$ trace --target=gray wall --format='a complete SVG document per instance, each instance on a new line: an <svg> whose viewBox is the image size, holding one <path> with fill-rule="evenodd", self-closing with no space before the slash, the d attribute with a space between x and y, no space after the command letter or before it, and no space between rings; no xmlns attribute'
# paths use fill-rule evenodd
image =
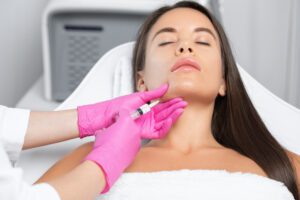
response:
<svg viewBox="0 0 300 200"><path fill-rule="evenodd" d="M21 97L38 77L42 72L42 62L41 39L41 12L48 0L0 0L0 22L1 26L0 37L0 105L14 106Z"/></svg>
<svg viewBox="0 0 300 200"><path fill-rule="evenodd" d="M275 94L283 99L300 108L300 92L299 87L300 69L300 62L299 57L300 49L300 28L299 24L300 14L299 1L295 0L223 0L223 4L222 11L225 28L229 36L238 62L253 76L261 83Z"/></svg>
<svg viewBox="0 0 300 200"><path fill-rule="evenodd" d="M290 76L289 75L289 80L287 84L287 98L292 104L297 105L299 109L300 107L300 55L300 19L300 1L296 0L294 0L293 5L292 3L293 11L292 9L293 14L292 29L291 39L290 42L291 46L290 57L290 64L291 68L289 72Z"/></svg>

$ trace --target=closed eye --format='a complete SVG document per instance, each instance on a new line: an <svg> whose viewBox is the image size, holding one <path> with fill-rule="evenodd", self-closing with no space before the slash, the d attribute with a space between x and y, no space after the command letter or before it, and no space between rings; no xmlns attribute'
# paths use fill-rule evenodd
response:
<svg viewBox="0 0 300 200"><path fill-rule="evenodd" d="M174 42L162 42L164 43L160 43L159 46L164 46L168 44L172 43Z"/></svg>
<svg viewBox="0 0 300 200"><path fill-rule="evenodd" d="M198 44L209 46L210 46L210 44L206 42L195 42Z"/></svg>

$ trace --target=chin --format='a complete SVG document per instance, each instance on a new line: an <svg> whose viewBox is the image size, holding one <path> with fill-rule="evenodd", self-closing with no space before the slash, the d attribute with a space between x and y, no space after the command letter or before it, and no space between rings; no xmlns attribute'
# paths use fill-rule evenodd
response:
<svg viewBox="0 0 300 200"><path fill-rule="evenodd" d="M205 84L207 86L203 87L203 82L201 82L201 80L193 78L194 77L191 77L187 78L182 78L170 79L168 80L169 86L169 88L165 95L161 98L161 101L166 101L176 97L180 97L184 100L190 102L202 102L206 104L211 104L209 103L215 102L214 101L218 94L218 90L216 86L210 84L211 87L209 87Z"/></svg>
<svg viewBox="0 0 300 200"><path fill-rule="evenodd" d="M180 97L184 99L185 100L189 99L190 97L197 96L197 91L199 90L199 86L198 85L191 81L169 81L169 88L167 92L161 99L162 101L166 101L176 97Z"/></svg>

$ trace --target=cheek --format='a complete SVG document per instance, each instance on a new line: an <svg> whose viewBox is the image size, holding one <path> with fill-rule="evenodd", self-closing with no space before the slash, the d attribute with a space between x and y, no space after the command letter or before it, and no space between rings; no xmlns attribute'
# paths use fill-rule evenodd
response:
<svg viewBox="0 0 300 200"><path fill-rule="evenodd" d="M163 60L161 56L156 56L155 54L151 54L151 59L146 60L145 71L145 78L144 76L145 83L148 89L151 90L156 88L167 82L168 78L169 70L169 65L171 65L167 62L167 58L166 60Z"/></svg>
<svg viewBox="0 0 300 200"><path fill-rule="evenodd" d="M203 72L203 76L202 76L204 84L205 82L206 84L207 89L213 91L211 92L215 92L219 90L220 85L222 82L222 77L223 79L222 72L222 63L221 58L219 59L215 59L215 55L213 56L212 56L208 59L206 59L205 64L205 66L202 72Z"/></svg>
<svg viewBox="0 0 300 200"><path fill-rule="evenodd" d="M216 49L212 50L205 53L206 54L202 53L203 57L200 62L201 62L203 66L203 70L202 70L204 82L206 82L210 84L211 85L219 85L222 78L222 61L220 53L220 51Z"/></svg>
<svg viewBox="0 0 300 200"><path fill-rule="evenodd" d="M152 69L146 72L145 75L145 83L148 89L148 90L152 90L159 87L163 84L167 82L168 78L167 77L168 75L166 71L162 70L154 70L154 68L152 68Z"/></svg>

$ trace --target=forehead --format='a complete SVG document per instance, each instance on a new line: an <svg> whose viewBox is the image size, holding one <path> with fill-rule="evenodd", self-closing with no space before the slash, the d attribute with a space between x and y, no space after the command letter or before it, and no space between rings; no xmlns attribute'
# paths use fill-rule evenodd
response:
<svg viewBox="0 0 300 200"><path fill-rule="evenodd" d="M185 29L188 30L192 31L197 27L203 27L208 28L216 35L217 35L215 30L211 22L210 21L204 14L197 10L189 8L176 8L163 14L152 27L149 33L149 38L152 38L159 29L166 27L170 27L174 28L178 31Z"/></svg>

